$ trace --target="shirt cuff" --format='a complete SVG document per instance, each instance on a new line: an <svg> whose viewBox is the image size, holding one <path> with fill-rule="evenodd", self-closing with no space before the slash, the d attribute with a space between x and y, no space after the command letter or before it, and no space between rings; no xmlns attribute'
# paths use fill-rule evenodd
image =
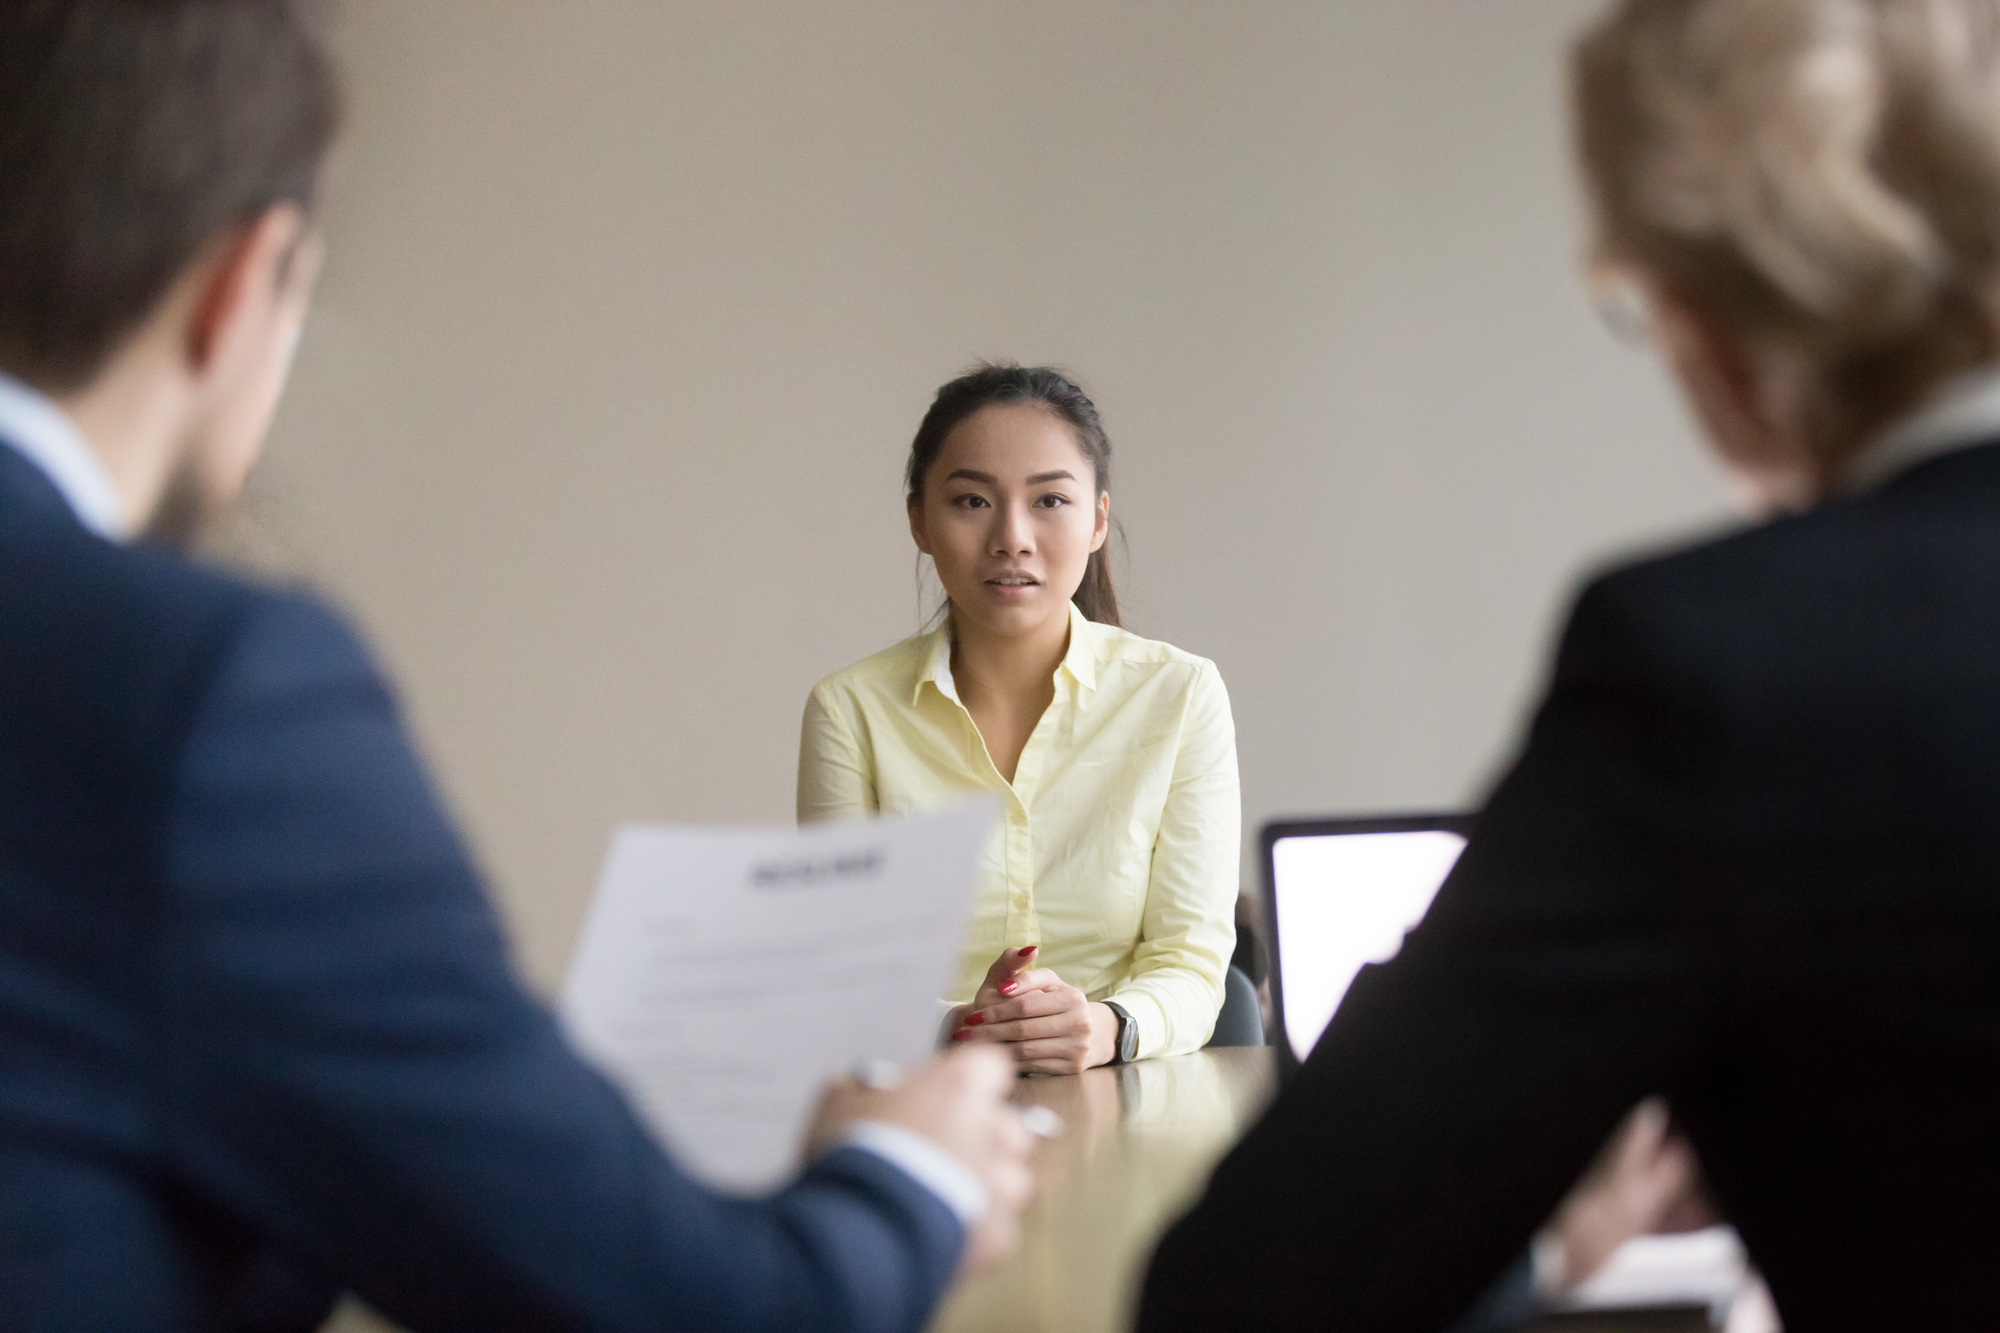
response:
<svg viewBox="0 0 2000 1333"><path fill-rule="evenodd" d="M921 1135L896 1125L877 1121L858 1121L848 1127L839 1144L871 1153L906 1174L947 1206L968 1229L985 1216L989 1206L988 1190L978 1176L949 1153Z"/></svg>
<svg viewBox="0 0 2000 1333"><path fill-rule="evenodd" d="M1552 1301L1564 1294L1563 1276L1565 1267L1564 1248L1560 1238L1551 1231L1546 1229L1535 1234L1530 1243L1529 1255L1533 1294L1544 1303Z"/></svg>
<svg viewBox="0 0 2000 1333"><path fill-rule="evenodd" d="M1150 1058L1160 1053L1165 1046L1165 1035L1167 1028L1165 1009L1158 997L1146 990L1124 989L1102 997L1103 1001L1115 1001L1129 1013L1138 1034L1133 1060Z"/></svg>

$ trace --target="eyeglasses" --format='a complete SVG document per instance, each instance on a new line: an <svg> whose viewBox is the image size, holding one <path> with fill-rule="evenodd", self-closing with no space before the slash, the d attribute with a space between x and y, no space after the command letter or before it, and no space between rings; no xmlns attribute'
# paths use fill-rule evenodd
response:
<svg viewBox="0 0 2000 1333"><path fill-rule="evenodd" d="M1629 269L1621 265L1602 261L1592 265L1586 277L1588 296L1600 320L1618 340L1631 346L1642 347L1651 345L1655 340L1657 324L1655 301L1649 286Z"/></svg>

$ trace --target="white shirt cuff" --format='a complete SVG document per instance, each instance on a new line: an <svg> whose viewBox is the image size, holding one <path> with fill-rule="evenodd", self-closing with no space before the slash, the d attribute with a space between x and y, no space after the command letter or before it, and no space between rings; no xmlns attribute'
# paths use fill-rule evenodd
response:
<svg viewBox="0 0 2000 1333"><path fill-rule="evenodd" d="M1563 1277L1565 1265L1564 1248L1560 1239L1551 1231L1545 1229L1536 1233L1531 1241L1529 1251L1534 1295L1545 1303L1564 1295Z"/></svg>
<svg viewBox="0 0 2000 1333"><path fill-rule="evenodd" d="M917 1133L886 1122L858 1121L847 1128L838 1145L857 1148L875 1155L906 1174L939 1199L968 1229L981 1219L989 1209L988 1191L977 1175L942 1148Z"/></svg>

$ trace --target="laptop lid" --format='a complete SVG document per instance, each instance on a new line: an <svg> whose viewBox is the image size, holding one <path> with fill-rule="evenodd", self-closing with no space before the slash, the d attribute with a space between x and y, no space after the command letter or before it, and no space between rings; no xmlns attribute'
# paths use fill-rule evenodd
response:
<svg viewBox="0 0 2000 1333"><path fill-rule="evenodd" d="M1282 1069L1294 1072L1312 1050L1362 966L1394 957L1406 933L1419 922L1464 847L1474 824L1471 815L1433 813L1368 817L1276 821L1262 829L1266 916L1271 938L1271 991Z"/></svg>

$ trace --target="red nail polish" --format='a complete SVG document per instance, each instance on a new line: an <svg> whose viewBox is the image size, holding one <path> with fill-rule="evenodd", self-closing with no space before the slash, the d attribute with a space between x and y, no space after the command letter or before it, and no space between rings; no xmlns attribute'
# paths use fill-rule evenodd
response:
<svg viewBox="0 0 2000 1333"><path fill-rule="evenodd" d="M1025 957L1036 952L1039 946L1037 945L1031 945L1021 948L1018 952L1019 956Z"/></svg>
<svg viewBox="0 0 2000 1333"><path fill-rule="evenodd" d="M981 1025L987 1021L983 1013L975 1012L966 1016L963 1020L962 1026L969 1027Z"/></svg>
<svg viewBox="0 0 2000 1333"><path fill-rule="evenodd" d="M962 1042L972 1039L973 1033L963 1030L952 1033L949 1040L953 1042Z"/></svg>
<svg viewBox="0 0 2000 1333"><path fill-rule="evenodd" d="M1001 994L1009 996L1013 995L1019 988L1018 983L1010 981L999 988Z"/></svg>

